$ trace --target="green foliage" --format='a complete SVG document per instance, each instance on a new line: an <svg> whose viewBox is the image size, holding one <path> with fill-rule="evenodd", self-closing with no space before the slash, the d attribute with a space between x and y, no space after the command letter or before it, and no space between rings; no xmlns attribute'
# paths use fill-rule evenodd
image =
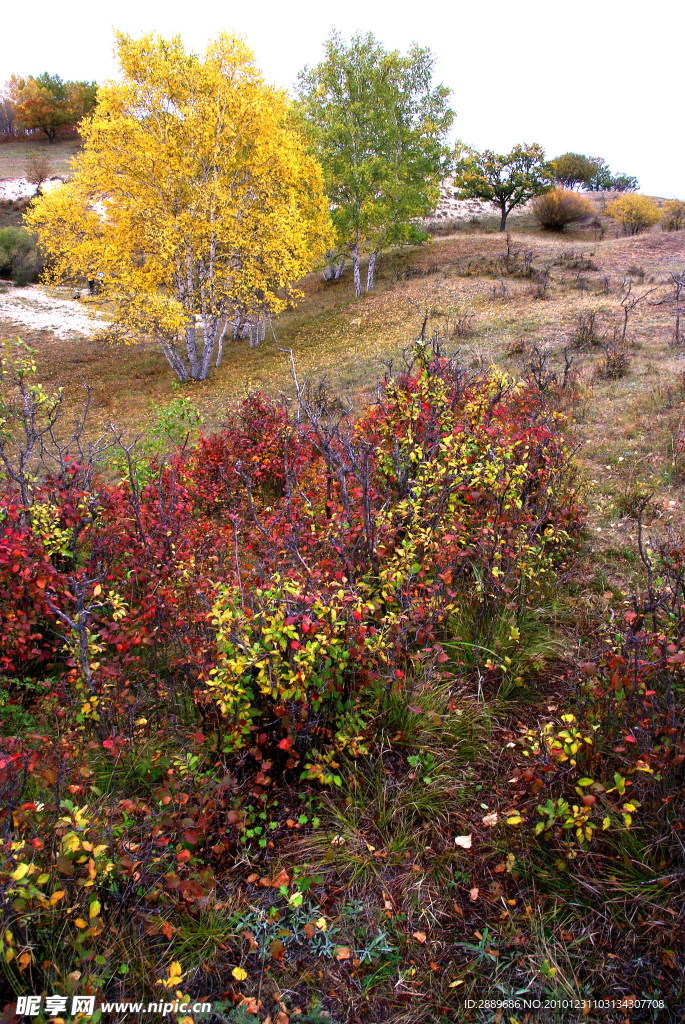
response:
<svg viewBox="0 0 685 1024"><path fill-rule="evenodd" d="M414 45L406 55L384 49L371 34L354 36L348 44L335 32L326 43L326 58L316 67L302 71L299 81L301 111L323 170L340 253L352 255L357 273L360 253L376 254L392 245L420 241L427 236L416 227L414 219L430 214L438 202L440 183L450 163L445 139L455 115L448 105L449 89L432 84L434 59L429 50Z"/></svg>
<svg viewBox="0 0 685 1024"><path fill-rule="evenodd" d="M11 736L23 734L35 728L37 724L37 718L30 708L25 706L30 701L44 693L45 688L43 684L30 679L0 678L0 736Z"/></svg>
<svg viewBox="0 0 685 1024"><path fill-rule="evenodd" d="M501 210L500 231L505 231L507 218L510 211L548 190L553 184L553 173L546 161L542 147L536 144L519 144L506 154L497 154L489 150L479 153L458 142L456 152L456 173L454 181L460 199L474 198L490 202Z"/></svg>
<svg viewBox="0 0 685 1024"><path fill-rule="evenodd" d="M37 248L36 236L23 228L15 227L0 228L0 277L11 279L16 285L21 286L36 282L39 278L43 268L43 263Z"/></svg>
<svg viewBox="0 0 685 1024"><path fill-rule="evenodd" d="M590 158L596 166L596 171L594 175L584 186L590 191L602 191L635 192L640 186L637 178L623 173L614 175L603 158L596 158Z"/></svg>
<svg viewBox="0 0 685 1024"><path fill-rule="evenodd" d="M133 479L139 487L147 485L158 475L164 464L165 457L174 449L183 448L194 438L202 420L189 398L179 395L158 409L155 423L129 450L116 452L111 460L111 466L125 478Z"/></svg>
<svg viewBox="0 0 685 1024"><path fill-rule="evenodd" d="M550 165L554 173L555 180L562 188L571 189L579 185L585 187L591 182L598 172L598 163L592 159L580 154L569 152L550 160Z"/></svg>
<svg viewBox="0 0 685 1024"><path fill-rule="evenodd" d="M591 202L585 197L570 191L554 188L535 199L533 207L535 217L542 228L553 231L562 231L567 225L591 218L594 214L594 209Z"/></svg>

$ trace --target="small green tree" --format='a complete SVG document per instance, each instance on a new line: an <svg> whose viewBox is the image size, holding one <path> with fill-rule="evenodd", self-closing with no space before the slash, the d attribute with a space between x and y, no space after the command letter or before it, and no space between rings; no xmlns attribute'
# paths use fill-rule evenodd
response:
<svg viewBox="0 0 685 1024"><path fill-rule="evenodd" d="M325 58L318 66L300 73L298 91L301 111L323 171L337 238L338 254L352 259L356 296L362 295L360 260L363 253L369 254L367 290L373 288L376 256L389 246L420 241L428 236L415 222L435 210L442 180L449 171L451 155L444 142L455 115L448 105L449 89L432 83L434 59L429 50L414 45L406 55L384 49L371 34L357 35L348 44L335 32L325 44Z"/></svg>
<svg viewBox="0 0 685 1024"><path fill-rule="evenodd" d="M639 187L638 178L623 173L615 175L602 157L590 158L597 168L594 175L584 186L589 191L603 191L636 192Z"/></svg>
<svg viewBox="0 0 685 1024"><path fill-rule="evenodd" d="M657 204L646 196L627 194L613 199L606 207L605 213L622 226L624 234L635 235L659 222L661 218L661 211Z"/></svg>
<svg viewBox="0 0 685 1024"><path fill-rule="evenodd" d="M456 175L454 181L459 199L475 198L492 203L500 209L500 231L505 231L507 218L512 209L522 205L551 188L553 181L553 172L545 160L544 150L537 144L519 144L506 154L497 154L489 150L479 153L459 143L457 149Z"/></svg>
<svg viewBox="0 0 685 1024"><path fill-rule="evenodd" d="M556 183L567 189L572 189L579 186L586 187L594 178L599 168L595 161L581 154L569 152L553 159L550 163L554 174Z"/></svg>

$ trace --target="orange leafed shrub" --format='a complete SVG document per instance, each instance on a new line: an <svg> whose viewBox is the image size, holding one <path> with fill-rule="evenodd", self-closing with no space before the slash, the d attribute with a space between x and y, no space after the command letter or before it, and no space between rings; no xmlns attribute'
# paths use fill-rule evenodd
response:
<svg viewBox="0 0 685 1024"><path fill-rule="evenodd" d="M555 188L537 198L534 204L534 214L540 226L546 230L561 231L569 224L591 218L594 214L594 209L590 200L586 197L573 192Z"/></svg>

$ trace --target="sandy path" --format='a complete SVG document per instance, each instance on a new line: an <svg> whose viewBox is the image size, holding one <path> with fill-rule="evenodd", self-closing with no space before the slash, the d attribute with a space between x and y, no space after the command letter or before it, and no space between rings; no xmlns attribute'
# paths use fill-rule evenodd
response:
<svg viewBox="0 0 685 1024"><path fill-rule="evenodd" d="M96 310L77 300L61 298L36 284L21 288L9 286L6 291L0 291L0 322L9 323L36 331L51 331L58 339L65 340L75 337L92 337L110 325Z"/></svg>

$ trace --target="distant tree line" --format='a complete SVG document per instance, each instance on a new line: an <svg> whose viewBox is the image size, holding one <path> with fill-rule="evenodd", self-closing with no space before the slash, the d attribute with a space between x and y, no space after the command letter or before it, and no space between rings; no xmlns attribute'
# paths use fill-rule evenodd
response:
<svg viewBox="0 0 685 1024"><path fill-rule="evenodd" d="M553 159L550 164L556 184L567 189L582 189L588 191L636 192L639 187L638 178L624 173L614 174L602 157L588 157L582 154L568 152Z"/></svg>
<svg viewBox="0 0 685 1024"><path fill-rule="evenodd" d="M37 76L12 76L5 86L0 98L0 137L6 140L42 133L50 144L62 134L73 132L80 121L95 108L97 89L96 82L78 81L63 81L60 76L44 72Z"/></svg>
<svg viewBox="0 0 685 1024"><path fill-rule="evenodd" d="M561 218L565 224L586 216L589 209L567 198L560 202L559 190L613 191L619 193L636 192L639 186L637 178L624 174L614 175L603 158L591 158L580 154L568 153L547 161L543 148L537 144L518 143L509 153L499 154L489 150L479 152L459 141L455 148L454 181L457 199L476 199L492 203L500 213L500 230L505 232L508 215L512 210L552 191L555 195L544 206L538 202L538 211L546 213L550 222L543 226L559 228Z"/></svg>

